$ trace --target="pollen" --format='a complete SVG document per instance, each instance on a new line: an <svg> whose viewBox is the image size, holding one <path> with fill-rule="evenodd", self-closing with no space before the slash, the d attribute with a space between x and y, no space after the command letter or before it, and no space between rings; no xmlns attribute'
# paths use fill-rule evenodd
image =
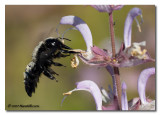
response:
<svg viewBox="0 0 160 115"><path fill-rule="evenodd" d="M70 91L66 93L63 93L63 95L71 95L73 93Z"/></svg>
<svg viewBox="0 0 160 115"><path fill-rule="evenodd" d="M77 55L73 55L75 56L71 59L71 67L73 68L77 68L78 64L79 66L79 61Z"/></svg>

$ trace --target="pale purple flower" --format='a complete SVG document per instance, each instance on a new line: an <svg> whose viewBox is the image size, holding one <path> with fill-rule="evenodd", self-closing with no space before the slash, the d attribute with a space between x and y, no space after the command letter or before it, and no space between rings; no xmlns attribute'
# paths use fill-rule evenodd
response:
<svg viewBox="0 0 160 115"><path fill-rule="evenodd" d="M75 84L78 86L74 89L66 93L63 94L66 95L70 94L75 91L82 90L90 92L94 98L96 105L96 109L98 110L102 110L102 96L100 90L97 85L97 84L92 81L88 80L84 80L86 81L82 81Z"/></svg>
<svg viewBox="0 0 160 115"><path fill-rule="evenodd" d="M145 89L146 87L147 81L150 76L155 74L155 68L153 67L151 68L149 68L142 71L138 79L138 91L140 99L142 103L142 104L146 104L147 102L145 93Z"/></svg>
<svg viewBox="0 0 160 115"><path fill-rule="evenodd" d="M122 110L154 110L155 106L155 102L154 100L149 102L147 102L145 94L145 89L148 78L152 75L155 74L155 68L150 68L143 70L140 75L138 81L138 88L139 98L134 98L132 101L132 105L130 100L128 103L126 91L127 87L124 81L122 84L122 94L121 98ZM77 87L74 89L66 93L63 94L66 95L70 95L72 92L82 90L87 91L91 93L95 101L96 105L96 109L99 110L119 110L117 100L112 93L112 88L111 90L109 86L110 92L109 94L105 89L101 88L101 92L100 90L96 83L90 80L86 80L76 83ZM102 103L102 99L107 105L108 106L103 106ZM141 104L140 102L139 100L141 100Z"/></svg>
<svg viewBox="0 0 160 115"><path fill-rule="evenodd" d="M82 51L79 55L79 56L83 62L89 65L92 65L104 67L108 66L108 65L116 67L127 67L134 66L148 62L154 62L155 60L151 58L149 54L146 49L142 49L141 46L144 46L143 43L133 43L132 47L130 47L131 45L131 29L132 23L136 16L141 15L141 10L138 8L133 8L128 14L127 18L126 19L124 30L124 43L121 47L115 58L112 57L112 52L111 52L107 50L103 50L97 47L98 46L93 46L92 34L88 26L83 20L78 17L74 16L65 16L61 18L60 23L61 24L68 24L73 26L78 30L80 31L85 41L87 47L87 51L85 52ZM114 7L109 6L105 5L107 6L94 6L97 8L106 10L108 8L112 8ZM119 9L120 8L123 6L116 7L116 5L114 8Z"/></svg>
<svg viewBox="0 0 160 115"><path fill-rule="evenodd" d="M65 16L61 18L60 23L61 24L66 24L74 26L82 35L86 44L87 48L87 51L80 50L80 49L75 50L73 51L80 52L82 53L80 53L82 58L84 58L88 60L92 58L93 56L91 49L92 46L93 48L93 43L92 36L91 32L87 24L80 18L79 17L70 15L71 16ZM79 61L77 57L77 55L75 55L71 62L71 66L74 68L75 68L79 65Z"/></svg>
<svg viewBox="0 0 160 115"><path fill-rule="evenodd" d="M80 18L76 16L65 16L61 18L60 23L61 24L66 24L74 26L79 32L80 30L80 32L82 35L85 41L87 47L87 51L90 52L91 52L91 47L93 47L92 35L90 30L87 24Z"/></svg>
<svg viewBox="0 0 160 115"><path fill-rule="evenodd" d="M64 95L68 95L72 94L72 92L81 90L88 91L93 97L95 101L96 105L96 109L99 110L116 110L118 109L118 105L117 100L114 99L114 95L112 94L112 90L109 86L110 92L111 93L106 92L106 90L102 88L101 87L101 92L97 84L94 82L90 80L86 80L76 83L77 87L74 89L68 92L63 94ZM102 97L103 99L103 100L105 103L107 103L111 102L113 104L111 104L107 106L108 107L102 106ZM106 101L104 101L104 100L108 100ZM102 90L102 95L101 93Z"/></svg>
<svg viewBox="0 0 160 115"><path fill-rule="evenodd" d="M119 10L124 6L122 5L91 5L91 6L100 12L106 12L110 13L114 11L115 10Z"/></svg>
<svg viewBox="0 0 160 115"><path fill-rule="evenodd" d="M146 98L145 91L146 86L148 78L153 75L155 74L155 68L153 67L151 68L149 68L142 71L139 76L138 81L138 87L137 85L138 89L139 97L134 98L128 102L129 108L129 110L155 110L155 100L153 100Z"/></svg>
<svg viewBox="0 0 160 115"><path fill-rule="evenodd" d="M135 18L137 23L137 25L140 30L140 26L137 19L136 18L136 16L140 15L142 19L142 13L141 9L137 8L134 8L129 11L131 12L129 12L125 22L124 29L124 38L125 48L127 48L131 46L131 39L132 27L132 23Z"/></svg>
<svg viewBox="0 0 160 115"><path fill-rule="evenodd" d="M139 22L135 17L140 15L142 20L142 13L140 9L138 8L133 8L128 14L128 15L125 22L124 31L124 44L123 42L119 50L119 51L113 59L112 54L113 53L105 49L101 49L96 46L93 46L92 35L90 30L88 26L83 20L78 17L74 16L66 16L61 18L60 24L68 24L74 26L82 35L85 41L87 47L87 51L82 52L84 51L79 50L80 52L78 55L81 59L84 62L89 65L92 65L100 67L105 67L111 75L112 76L113 84L113 92L111 88L112 95L103 89L104 88L101 89L102 93L101 94L100 90L96 84L92 81L88 80L82 81L77 83L77 88L74 89L66 93L64 93L64 95L68 95L75 91L82 90L84 90L90 92L94 98L96 105L97 110L119 110L119 108L117 98L116 85L114 77L114 72L113 67L130 67L142 64L148 62L154 62L155 60L151 58L147 50L141 48L146 45L145 41L143 41L139 43L131 43L131 39L132 23L134 19L136 20L139 31L141 31ZM122 106L122 110L134 110L145 109L143 105L147 103L148 104L146 99L145 92L145 87L149 76L155 73L155 69L154 68L151 68L144 70L140 75L138 82L138 91L140 99L138 98L134 98L132 104L128 104L126 90L127 86L123 81L122 86L122 95L121 100ZM120 5L115 6L107 5L92 5L94 8L101 12L105 12L112 13L114 9L115 10L119 10L124 6ZM153 106L152 108L154 108L154 103L156 101L152 101L149 106ZM106 104L107 102L107 106L102 106L102 99Z"/></svg>
<svg viewBox="0 0 160 115"><path fill-rule="evenodd" d="M122 93L121 100L122 106L122 110L128 110L128 104L126 92L127 87L124 81L122 84Z"/></svg>

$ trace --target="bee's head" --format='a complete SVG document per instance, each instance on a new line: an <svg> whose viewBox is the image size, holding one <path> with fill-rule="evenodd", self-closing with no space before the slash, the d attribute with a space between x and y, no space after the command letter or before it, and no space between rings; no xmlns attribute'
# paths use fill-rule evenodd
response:
<svg viewBox="0 0 160 115"><path fill-rule="evenodd" d="M55 48L55 47L59 49L63 48L62 49L64 48L65 49L71 49L71 48L67 46L63 43L63 39L70 41L69 39L65 38L61 39L63 38L57 37L59 38L47 38L45 41L45 46L49 48Z"/></svg>
<svg viewBox="0 0 160 115"><path fill-rule="evenodd" d="M45 44L48 48L52 48L55 47L60 48L63 44L59 39L55 38L48 38L45 40Z"/></svg>

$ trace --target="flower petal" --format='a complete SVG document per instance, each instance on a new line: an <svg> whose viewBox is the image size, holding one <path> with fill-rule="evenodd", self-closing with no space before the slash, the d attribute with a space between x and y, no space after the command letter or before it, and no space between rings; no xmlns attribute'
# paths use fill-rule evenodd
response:
<svg viewBox="0 0 160 115"><path fill-rule="evenodd" d="M87 51L90 52L91 52L91 47L93 46L92 35L90 30L88 26L81 18L75 16L69 15L71 16L65 16L61 18L60 23L61 24L68 24L73 26L78 30L79 30L83 37L85 41L87 47Z"/></svg>
<svg viewBox="0 0 160 115"><path fill-rule="evenodd" d="M133 43L133 45L129 47L124 50L123 51L123 46L122 48L117 55L118 58L115 60L117 60L119 64L118 67L129 67L138 65L148 62L155 62L155 59L152 59L150 56L148 51L146 50L148 49L142 48L143 45L144 47L146 43L145 42L144 40L143 42L137 43Z"/></svg>
<svg viewBox="0 0 160 115"><path fill-rule="evenodd" d="M77 89L82 90L87 90L91 93L94 98L96 105L97 110L102 110L102 97L101 92L96 83L92 81L88 80L84 80L86 81L82 81L75 84L77 84Z"/></svg>
<svg viewBox="0 0 160 115"><path fill-rule="evenodd" d="M155 62L155 60L151 58L145 59L140 59L133 57L133 59L128 59L130 58L126 59L122 60L124 61L119 62L119 65L116 67L130 67L135 66L149 62Z"/></svg>
<svg viewBox="0 0 160 115"><path fill-rule="evenodd" d="M122 106L122 110L128 110L128 104L126 91L127 87L124 81L122 84L122 93L121 100Z"/></svg>
<svg viewBox="0 0 160 115"><path fill-rule="evenodd" d="M137 8L134 8L129 11L131 12L129 12L125 22L124 29L124 40L125 46L126 48L131 46L131 38L132 28L132 24L133 20L137 17L135 16L142 15L142 13L141 9Z"/></svg>
<svg viewBox="0 0 160 115"><path fill-rule="evenodd" d="M100 12L106 12L110 13L114 10L119 10L124 6L122 5L91 5L91 6Z"/></svg>
<svg viewBox="0 0 160 115"><path fill-rule="evenodd" d="M119 9L123 8L124 5L112 5L114 10L121 10Z"/></svg>
<svg viewBox="0 0 160 115"><path fill-rule="evenodd" d="M85 81L77 82L76 84L77 86L78 87L68 92L63 94L64 95L70 95L72 92L82 90L87 91L91 93L95 101L96 105L96 109L98 110L102 110L102 95L100 90L96 83L90 80L83 80Z"/></svg>
<svg viewBox="0 0 160 115"><path fill-rule="evenodd" d="M155 74L155 68L153 67L151 68L149 68L142 71L138 79L138 90L139 96L141 100L142 104L148 103L147 102L145 94L145 89L148 78L152 75Z"/></svg>

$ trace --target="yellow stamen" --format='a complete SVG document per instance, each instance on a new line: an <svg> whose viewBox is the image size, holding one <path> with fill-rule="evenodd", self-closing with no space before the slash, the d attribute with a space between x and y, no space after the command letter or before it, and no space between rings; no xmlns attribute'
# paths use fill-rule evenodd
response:
<svg viewBox="0 0 160 115"><path fill-rule="evenodd" d="M63 93L63 95L71 95L73 93L70 91L66 93Z"/></svg>
<svg viewBox="0 0 160 115"><path fill-rule="evenodd" d="M141 32L141 28L139 24L137 25L139 32Z"/></svg>
<svg viewBox="0 0 160 115"><path fill-rule="evenodd" d="M141 50L141 47L135 47L137 48L133 48L131 51L131 55L136 57L140 59L146 59L147 58L146 54L147 50L145 49Z"/></svg>
<svg viewBox="0 0 160 115"><path fill-rule="evenodd" d="M146 54L147 50L145 49L143 49L142 53L143 55Z"/></svg>
<svg viewBox="0 0 160 115"><path fill-rule="evenodd" d="M115 59L111 60L114 62L112 63L117 63L119 62Z"/></svg>

